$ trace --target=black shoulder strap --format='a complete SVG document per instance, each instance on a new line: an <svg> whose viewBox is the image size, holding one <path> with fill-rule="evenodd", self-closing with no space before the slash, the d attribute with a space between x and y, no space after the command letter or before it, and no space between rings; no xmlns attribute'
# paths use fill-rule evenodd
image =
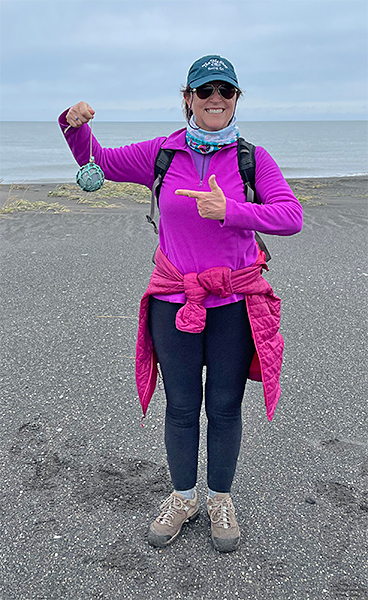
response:
<svg viewBox="0 0 368 600"><path fill-rule="evenodd" d="M156 234L158 234L158 229L156 224L154 220L156 200L157 200L157 207L159 202L159 196L161 188L162 183L167 171L170 166L176 151L172 149L164 149L161 147L156 157L154 168L154 181L152 189L151 198L151 202L150 215L146 216L148 222L152 224L154 228Z"/></svg>
<svg viewBox="0 0 368 600"><path fill-rule="evenodd" d="M237 146L238 164L239 172L242 178L244 185L244 189L247 201L258 203L261 203L257 198L255 186L255 146L247 141L243 138L239 137ZM255 239L260 249L265 253L266 261L270 260L271 256L264 242L258 233L255 231Z"/></svg>
<svg viewBox="0 0 368 600"><path fill-rule="evenodd" d="M237 147L238 164L239 172L241 176L245 186L249 187L253 190L255 199L255 146L247 141L243 138L239 136Z"/></svg>
<svg viewBox="0 0 368 600"><path fill-rule="evenodd" d="M165 149L161 147L156 157L154 169L154 175L155 181L160 174L161 176L161 183L172 161L175 154L176 150L172 149ZM158 198L161 185L157 188L156 193L157 198Z"/></svg>

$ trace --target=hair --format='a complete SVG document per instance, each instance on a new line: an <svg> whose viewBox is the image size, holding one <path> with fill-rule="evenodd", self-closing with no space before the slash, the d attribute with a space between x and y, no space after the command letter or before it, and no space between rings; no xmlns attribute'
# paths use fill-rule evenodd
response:
<svg viewBox="0 0 368 600"><path fill-rule="evenodd" d="M186 120L189 124L189 122L193 114L193 109L192 111L191 105L189 106L186 101L186 96L189 96L192 91L192 89L190 85L186 85L188 86L182 86L180 90L180 91L183 95L182 106L183 112ZM238 100L243 94L242 90L238 89L237 89L236 93L237 99Z"/></svg>

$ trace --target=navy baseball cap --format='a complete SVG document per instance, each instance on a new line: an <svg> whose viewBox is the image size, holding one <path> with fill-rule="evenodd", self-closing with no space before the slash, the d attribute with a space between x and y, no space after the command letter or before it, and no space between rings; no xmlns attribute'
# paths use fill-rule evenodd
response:
<svg viewBox="0 0 368 600"><path fill-rule="evenodd" d="M239 89L239 85L236 73L232 63L225 58L218 55L207 55L195 61L189 69L187 79L187 84L193 89L198 87L206 83L217 80L227 82Z"/></svg>

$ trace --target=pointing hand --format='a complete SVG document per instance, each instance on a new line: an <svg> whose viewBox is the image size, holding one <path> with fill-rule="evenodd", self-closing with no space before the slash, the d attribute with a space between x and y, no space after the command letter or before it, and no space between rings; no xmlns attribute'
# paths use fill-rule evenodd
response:
<svg viewBox="0 0 368 600"><path fill-rule="evenodd" d="M181 189L176 190L175 194L189 197L196 198L199 215L203 218L215 220L224 220L226 212L226 198L221 188L217 184L215 175L213 173L209 179L210 192L205 192Z"/></svg>

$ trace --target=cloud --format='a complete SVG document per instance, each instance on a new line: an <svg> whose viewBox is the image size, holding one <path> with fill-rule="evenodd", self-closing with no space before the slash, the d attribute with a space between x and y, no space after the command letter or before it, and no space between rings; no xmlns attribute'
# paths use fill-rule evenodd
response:
<svg viewBox="0 0 368 600"><path fill-rule="evenodd" d="M162 109L164 120L166 112L175 111L175 101L180 106L179 86L184 84L188 67L199 56L210 53L222 54L234 62L240 82L246 93L247 106L273 105L275 118L283 105L290 104L290 115L304 113L307 119L311 113L308 102L331 114L330 106L344 108L352 118L365 117L356 107L363 106L367 96L366 83L367 55L367 3L362 0L238 0L136 0L132 1L60 0L3 0L1 4L2 70L1 119L16 119L19 112L26 116L53 119L56 103L61 107L82 99L101 105L103 115L125 113L125 117Z"/></svg>

